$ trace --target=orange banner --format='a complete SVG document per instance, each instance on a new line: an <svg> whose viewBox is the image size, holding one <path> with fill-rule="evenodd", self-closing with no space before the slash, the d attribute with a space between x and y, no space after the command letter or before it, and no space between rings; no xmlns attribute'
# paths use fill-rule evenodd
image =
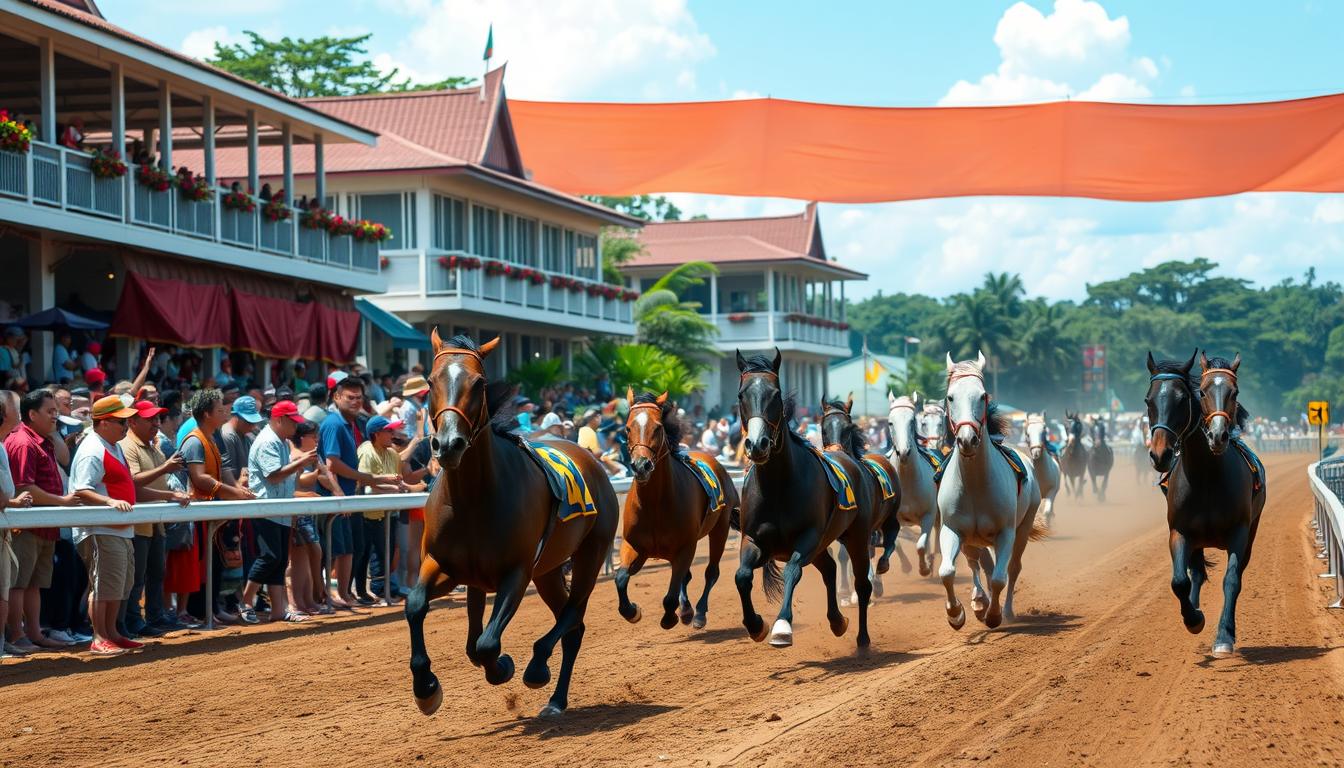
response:
<svg viewBox="0 0 1344 768"><path fill-rule="evenodd" d="M766 99L672 104L508 102L524 162L540 183L575 194L624 195L665 191L778 197L851 203L978 195L1070 196L1139 201L1173 200L1259 191L1344 192L1344 94L1288 101L1221 105L1140 105L1087 102L1063 102L1005 107L869 108Z"/></svg>

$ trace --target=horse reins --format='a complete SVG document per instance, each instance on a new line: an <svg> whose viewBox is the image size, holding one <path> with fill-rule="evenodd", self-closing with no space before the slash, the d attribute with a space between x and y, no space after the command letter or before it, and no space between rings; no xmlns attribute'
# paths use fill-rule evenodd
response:
<svg viewBox="0 0 1344 768"><path fill-rule="evenodd" d="M479 424L475 424L472 418L461 409L454 405L450 404L436 410L433 417L435 430L437 431L440 418L444 413L451 412L455 413L466 423L473 442L476 438L489 424L488 404L482 400L482 417ZM443 348L436 353L431 371L431 379L440 359L453 355L462 355L472 357L483 365L483 361L479 353L469 349Z"/></svg>
<svg viewBox="0 0 1344 768"><path fill-rule="evenodd" d="M1215 410L1205 416L1204 421L1204 428L1207 429L1213 418L1221 415L1226 419L1229 425L1235 423L1231 414L1221 409ZM1236 373L1230 369L1224 368L1212 368L1204 371L1201 375L1201 384L1205 376L1216 373L1223 373L1230 377L1235 387L1237 380Z"/></svg>
<svg viewBox="0 0 1344 768"><path fill-rule="evenodd" d="M654 451L650 445L640 442L630 441L629 446L633 460L634 449L643 448L653 455L655 465L659 463L662 459L671 453L668 441L665 435L661 451ZM658 404L645 402L632 405L627 418L632 417L636 411L641 409L655 411L661 424L662 406Z"/></svg>
<svg viewBox="0 0 1344 768"><path fill-rule="evenodd" d="M961 426L973 426L979 434L987 426L989 394L986 390L981 396L985 406L984 410L978 419L954 422L951 421L950 409L945 415L951 427L951 434L955 436ZM950 376L948 382L948 390L958 380L964 378L975 378L980 380L983 388L985 382L982 374L975 372L962 372Z"/></svg>

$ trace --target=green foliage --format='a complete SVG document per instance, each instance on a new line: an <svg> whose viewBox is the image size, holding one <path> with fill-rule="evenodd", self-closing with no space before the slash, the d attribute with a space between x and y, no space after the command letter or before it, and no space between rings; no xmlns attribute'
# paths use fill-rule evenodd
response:
<svg viewBox="0 0 1344 768"><path fill-rule="evenodd" d="M677 356L656 347L645 344L619 344L605 339L592 342L576 360L576 365L587 375L594 378L601 375L608 376L616 392L624 392L628 386L636 391L668 392L673 399L683 397L700 389L699 377L689 370Z"/></svg>
<svg viewBox="0 0 1344 768"><path fill-rule="evenodd" d="M711 264L704 262L689 262L679 266L659 279L636 300L633 311L636 327L636 341L668 352L679 358L688 372L696 376L708 370L710 361L721 355L713 343L718 331L714 323L699 312L700 303L692 301L682 301L679 297L687 288L703 284L705 276L717 274L717 269Z"/></svg>
<svg viewBox="0 0 1344 768"><path fill-rule="evenodd" d="M647 221L677 221L681 219L682 211L664 196L643 195L625 196L610 196L588 195L586 199L630 216Z"/></svg>
<svg viewBox="0 0 1344 768"><path fill-rule="evenodd" d="M911 394L917 390L924 398L939 398L946 394L947 373L943 362L923 355L914 355L907 362L907 376L893 375L888 377L888 387L898 396Z"/></svg>
<svg viewBox="0 0 1344 768"><path fill-rule="evenodd" d="M617 227L604 228L601 241L603 276L605 282L619 285L624 281L620 269L621 265L628 263L643 252L643 248L634 230Z"/></svg>
<svg viewBox="0 0 1344 768"><path fill-rule="evenodd" d="M214 54L207 62L243 78L296 98L351 95L390 91L407 91L461 87L474 82L475 78L453 77L431 84L413 85L409 78L398 79L398 70L383 72L366 58L370 34L347 37L322 36L310 39L284 37L273 42L252 31L244 31L249 41L238 44L216 43Z"/></svg>
<svg viewBox="0 0 1344 768"><path fill-rule="evenodd" d="M509 382L519 385L521 392L532 398L539 398L542 390L554 386L562 381L564 360L558 358L552 359L542 359L538 358L527 362L510 370L507 376Z"/></svg>
<svg viewBox="0 0 1344 768"><path fill-rule="evenodd" d="M973 358L978 347L992 360L999 379L995 396L1025 408L1103 408L1104 391L1082 392L1081 353L1083 345L1105 344L1108 363L1108 385L1129 408L1139 407L1149 382L1144 360L1149 349L1157 357L1188 357L1196 347L1227 357L1242 353L1241 401L1256 414L1297 416L1308 398L1344 399L1344 290L1336 283L1317 283L1314 272L1260 290L1243 281L1212 275L1217 265L1200 258L1189 262L1166 262L1119 279L1088 286L1086 299L1080 303L1025 300L1020 277L990 274L976 290L939 300L917 295L877 296L850 306L847 317L860 338L865 333L874 351L900 354L904 336L921 337L920 355L912 362L912 379L920 379L918 357L941 363L945 351L958 359Z"/></svg>

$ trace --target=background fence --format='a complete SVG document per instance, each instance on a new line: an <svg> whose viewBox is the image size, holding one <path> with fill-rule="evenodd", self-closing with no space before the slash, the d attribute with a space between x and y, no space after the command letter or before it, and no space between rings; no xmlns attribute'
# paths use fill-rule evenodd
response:
<svg viewBox="0 0 1344 768"><path fill-rule="evenodd" d="M1344 538L1344 486L1344 455L1313 464L1308 469L1308 479L1311 486L1315 502L1315 511L1312 524L1315 530L1316 542L1320 550L1317 557L1325 561L1326 571L1320 577L1333 579L1335 590L1335 599L1328 607L1335 608L1344 607Z"/></svg>

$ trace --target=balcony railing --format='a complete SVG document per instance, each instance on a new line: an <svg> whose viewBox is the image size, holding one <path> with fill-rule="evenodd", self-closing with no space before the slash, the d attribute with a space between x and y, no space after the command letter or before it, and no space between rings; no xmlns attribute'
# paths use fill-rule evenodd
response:
<svg viewBox="0 0 1344 768"><path fill-rule="evenodd" d="M790 313L773 313L773 336L771 335L770 320L772 313L763 312L724 313L712 317L720 331L719 340L723 342L762 342L773 343L791 341L838 347L848 348L849 330L816 325L796 318L790 319Z"/></svg>
<svg viewBox="0 0 1344 768"><path fill-rule="evenodd" d="M439 258L469 255L461 252L433 251L425 257L424 289L427 296L457 296L499 303L503 312L509 305L621 323L633 323L633 301L588 294L587 285L601 285L594 282L582 282L583 289L577 291L551 285L551 278L557 276L570 278L574 276L534 269L546 278L544 282L536 283L503 275L489 275L485 269L448 268L439 263ZM419 252L389 253L388 294L419 293Z"/></svg>
<svg viewBox="0 0 1344 768"><path fill-rule="evenodd" d="M31 204L121 222L134 226L286 257L297 255L307 261L368 272L379 272L379 244L342 235L334 237L323 231L306 230L296 225L297 211L288 221L268 222L262 214L263 201L256 200L256 210L248 213L223 207L222 198L229 191L220 187L209 201L196 202L186 199L176 187L158 192L134 181L134 165L122 178L96 178L89 153L34 141L26 154L0 151L0 196L25 200Z"/></svg>

